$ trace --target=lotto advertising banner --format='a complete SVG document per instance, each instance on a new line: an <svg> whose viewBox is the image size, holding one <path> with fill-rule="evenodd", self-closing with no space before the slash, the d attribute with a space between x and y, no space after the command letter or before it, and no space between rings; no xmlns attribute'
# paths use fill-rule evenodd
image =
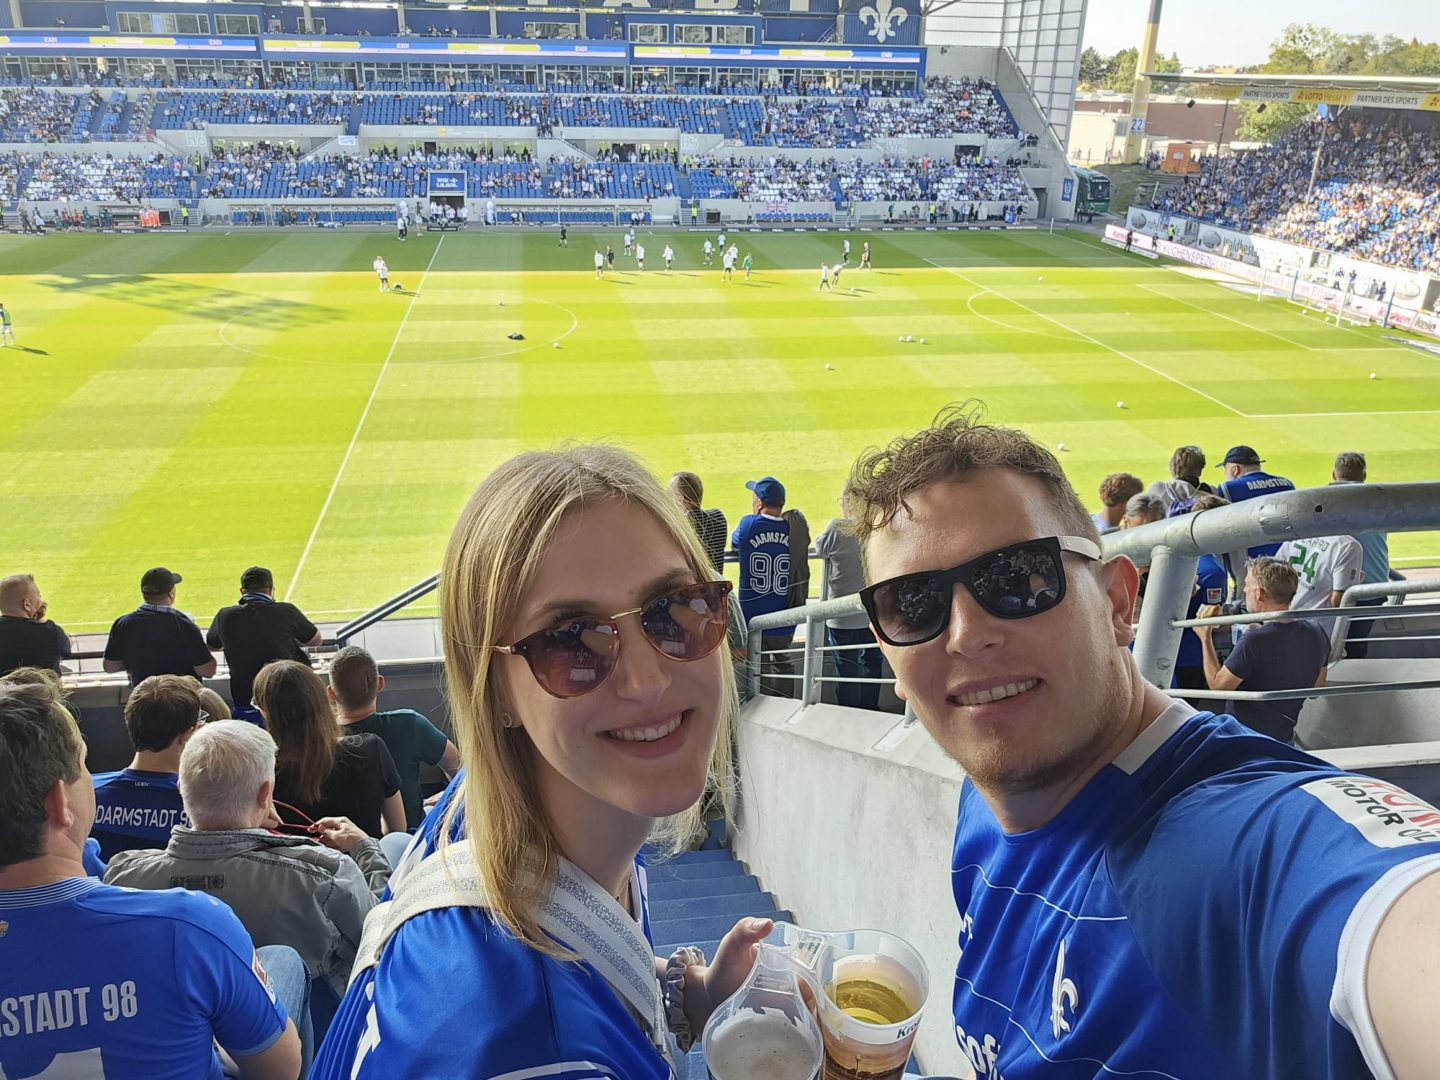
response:
<svg viewBox="0 0 1440 1080"><path fill-rule="evenodd" d="M919 45L921 20L918 0L844 0L844 41L853 44L887 45Z"/></svg>
<svg viewBox="0 0 1440 1080"><path fill-rule="evenodd" d="M1340 88L1318 87L1290 87L1259 85L1246 85L1238 96L1244 101L1270 103L1296 103L1312 105L1346 106L1434 111L1440 111L1440 93L1417 92L1361 91Z"/></svg>

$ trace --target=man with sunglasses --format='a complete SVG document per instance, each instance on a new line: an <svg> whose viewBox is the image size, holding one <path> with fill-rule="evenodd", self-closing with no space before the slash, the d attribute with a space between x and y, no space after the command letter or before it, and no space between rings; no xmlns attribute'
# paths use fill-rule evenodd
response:
<svg viewBox="0 0 1440 1080"><path fill-rule="evenodd" d="M1195 711L1144 682L1128 649L1138 574L1128 559L1103 560L1095 527L1052 454L1020 432L984 424L978 411L943 412L933 427L861 456L844 497L864 549L870 586L860 595L904 697L939 745L965 769L951 876L961 923L953 1009L958 1041L977 1077L1059 1080L1106 1075L1190 1077L1422 1077L1440 1057L1440 940L1428 923L1440 895L1440 812L1385 782L1347 774L1224 717Z"/></svg>

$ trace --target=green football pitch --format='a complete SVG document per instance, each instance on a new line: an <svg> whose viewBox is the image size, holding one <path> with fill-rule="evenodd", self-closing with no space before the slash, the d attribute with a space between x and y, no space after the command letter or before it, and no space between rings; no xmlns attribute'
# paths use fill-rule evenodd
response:
<svg viewBox="0 0 1440 1080"><path fill-rule="evenodd" d="M702 235L641 232L648 265L640 274L614 231L572 234L565 250L553 232L414 235L350 232L120 236L62 235L0 239L0 301L12 312L18 347L0 350L0 573L34 572L58 621L72 632L98 631L136 602L140 573L158 563L184 574L181 604L203 619L235 597L240 570L256 562L274 569L278 589L318 619L337 620L362 611L434 571L461 503L488 469L513 452L573 440L610 440L635 450L661 475L689 467L733 521L749 508L744 480L774 473L818 531L831 516L849 463L861 449L922 425L947 402L978 397L996 421L1021 426L1054 447L1087 502L1104 473L1126 469L1149 481L1165 476L1172 447L1195 441L1216 461L1235 442L1257 446L1271 469L1307 486L1325 483L1336 450L1365 450L1373 481L1440 477L1440 360L1367 328L1335 327L1280 300L1262 302L1219 284L1059 233L852 233L852 261L836 293L818 292L819 264L838 260L839 235L732 233L756 265L749 282L702 265ZM1440 564L1440 536L1408 533L1391 539L1397 567ZM379 253L405 291L380 293L370 263ZM593 250L614 243L617 273L594 279ZM874 249L874 270L857 269L863 240ZM661 271L667 241L678 251L674 273Z"/></svg>

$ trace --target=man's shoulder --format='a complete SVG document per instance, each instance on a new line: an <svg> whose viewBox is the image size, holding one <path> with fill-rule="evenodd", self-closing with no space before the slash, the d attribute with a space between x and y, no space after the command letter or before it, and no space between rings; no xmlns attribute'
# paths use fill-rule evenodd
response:
<svg viewBox="0 0 1440 1080"><path fill-rule="evenodd" d="M237 929L244 933L238 919L228 906L208 894L178 888L162 889L138 889L103 883L78 897L76 903L86 910L96 914L178 924L208 934L229 938ZM144 855L164 854L156 851L138 853Z"/></svg>

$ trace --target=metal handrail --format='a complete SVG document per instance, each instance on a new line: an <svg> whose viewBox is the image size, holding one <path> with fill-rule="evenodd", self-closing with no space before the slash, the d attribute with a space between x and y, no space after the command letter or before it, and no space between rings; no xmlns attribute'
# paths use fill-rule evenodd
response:
<svg viewBox="0 0 1440 1080"><path fill-rule="evenodd" d="M1341 607L1347 607L1364 600L1379 598L1394 598L1396 604L1402 602L1404 596L1419 593L1440 592L1440 578L1433 578L1392 580L1384 582L1364 583L1349 587L1341 596ZM1341 659L1351 618L1345 618L1333 624L1330 663ZM1389 618L1395 617L1397 613L1386 612L1367 616L1368 619ZM1370 605L1362 610L1374 611L1377 605Z"/></svg>
<svg viewBox="0 0 1440 1080"><path fill-rule="evenodd" d="M1101 537L1106 559L1124 555L1151 564L1146 603L1142 606L1135 647L1136 660L1148 680L1168 690L1183 628L1197 625L1226 625L1296 615L1292 612L1217 617L1211 620L1176 619L1175 613L1183 613L1191 595L1198 556L1283 540L1371 531L1415 531L1440 528L1440 482L1394 484L1348 484L1281 492L1195 514L1187 514ZM864 610L857 594L826 600L756 617L748 623L747 673L752 686L759 686L763 631L858 614ZM805 635L801 705L814 704L818 647L813 634ZM1305 609L1304 617L1349 619L1382 617L1369 608L1344 609ZM1408 607L1405 618L1433 614L1433 606ZM1415 582L1406 592L1429 591L1440 583L1424 588Z"/></svg>

